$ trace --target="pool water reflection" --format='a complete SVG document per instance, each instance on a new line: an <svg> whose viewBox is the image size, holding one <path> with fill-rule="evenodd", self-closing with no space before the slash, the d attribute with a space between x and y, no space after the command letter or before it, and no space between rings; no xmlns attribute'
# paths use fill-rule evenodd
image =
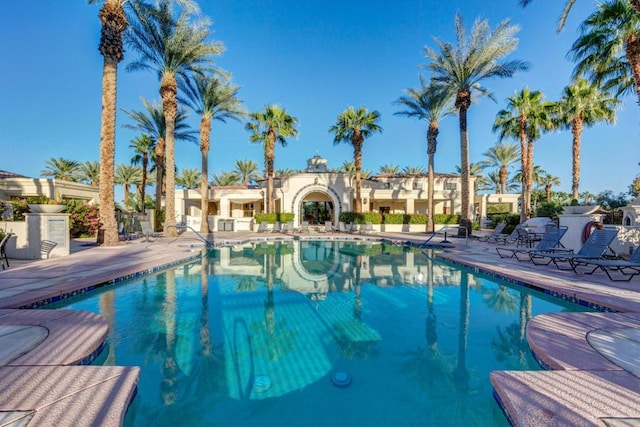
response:
<svg viewBox="0 0 640 427"><path fill-rule="evenodd" d="M71 301L64 307L94 311L106 316L111 326L108 345L98 363L142 366L138 395L128 413L125 425L324 426L330 425L371 426L404 425L509 425L493 400L489 374L492 369L539 369L530 356L525 338L526 322L535 315L548 312L575 311L583 309L517 289L440 261L413 248L375 243L363 245L342 241L293 241L275 244L257 243L211 250L202 260ZM335 384L347 375L350 384Z"/></svg>

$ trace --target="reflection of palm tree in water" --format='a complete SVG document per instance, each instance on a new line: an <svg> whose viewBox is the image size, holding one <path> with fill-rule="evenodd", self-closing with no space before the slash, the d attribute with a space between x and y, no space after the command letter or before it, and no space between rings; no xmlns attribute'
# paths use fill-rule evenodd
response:
<svg viewBox="0 0 640 427"><path fill-rule="evenodd" d="M294 338L296 331L288 329L285 321L281 321L276 325L275 312L274 287L274 280L275 270L277 267L274 254L269 254L267 257L266 279L267 285L267 293L264 304L264 327L266 335L269 357L272 361L276 361L284 354L292 349L294 345Z"/></svg>
<svg viewBox="0 0 640 427"><path fill-rule="evenodd" d="M165 302L163 308L165 326L166 356L163 367L163 377L161 387L163 401L166 406L170 406L175 403L177 396L177 383L178 369L175 352L176 330L176 320L175 316L176 304L176 291L175 270L169 269L166 273L167 282L165 293Z"/></svg>
<svg viewBox="0 0 640 427"><path fill-rule="evenodd" d="M433 262L430 257L427 261L427 279L428 283L427 304L427 314L425 332L427 347L432 355L433 356L437 350L437 319L434 307L434 303L433 299L434 295L433 270Z"/></svg>
<svg viewBox="0 0 640 427"><path fill-rule="evenodd" d="M370 355L375 353L377 340L371 341L359 340L355 340L346 333L346 331L353 330L359 330L363 325L362 314L361 285L361 271L363 260L361 255L357 255L354 259L354 264L352 274L353 279L352 288L354 292L353 313L353 317L346 320L335 321L333 325L334 331L334 337L337 345L342 356L348 359L365 359Z"/></svg>
<svg viewBox="0 0 640 427"><path fill-rule="evenodd" d="M483 289L484 300L488 306L497 312L506 313L512 313L517 310L518 306L516 298L505 285L499 285L498 288Z"/></svg>
<svg viewBox="0 0 640 427"><path fill-rule="evenodd" d="M103 364L107 366L116 366L116 357L114 339L115 330L114 326L115 320L114 302L115 292L113 289L100 295L99 300L100 313L106 320L109 326L108 337L109 342L108 345L108 354Z"/></svg>
<svg viewBox="0 0 640 427"><path fill-rule="evenodd" d="M469 322L469 310L470 306L469 297L469 282L468 284L469 274L463 270L461 273L460 294L460 320L458 340L458 362L456 368L453 373L454 382L457 390L466 392L469 388L469 373L466 366L466 360L467 342Z"/></svg>
<svg viewBox="0 0 640 427"><path fill-rule="evenodd" d="M358 320L362 320L362 309L360 282L361 274L362 256L358 255L356 258L354 292L355 290L354 311L354 318Z"/></svg>
<svg viewBox="0 0 640 427"><path fill-rule="evenodd" d="M498 337L492 340L492 348L496 355L497 360L502 362L511 359L515 361L513 368L524 369L530 367L527 359L528 351L528 344L526 341L526 326L528 322L532 317L532 303L531 296L521 291L520 302L520 319L518 324L514 323L501 330L498 326L497 331Z"/></svg>

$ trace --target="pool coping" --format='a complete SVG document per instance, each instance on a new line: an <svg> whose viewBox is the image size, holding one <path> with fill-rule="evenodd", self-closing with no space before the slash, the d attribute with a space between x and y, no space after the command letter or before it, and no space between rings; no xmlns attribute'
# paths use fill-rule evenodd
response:
<svg viewBox="0 0 640 427"><path fill-rule="evenodd" d="M7 272L21 270L27 279L12 282L7 286L0 285L0 308L13 304L18 307L36 307L124 280L159 271L200 257L203 244L195 238L190 240L182 238L179 242L174 239L158 239L154 241L107 248L98 247L85 251L90 255L72 254L73 263L65 263L65 260L55 259L34 262L24 270L16 269ZM490 254L491 247L473 242L465 244L454 239L455 244L446 246L437 244L430 246L448 250L437 255L443 259L488 275L594 308L606 308L612 311L640 311L640 293L626 288L616 296L605 292L604 296L600 295L603 288L612 286L608 283L579 280L547 268L528 268ZM385 241L392 244L410 244L418 247L428 235L399 233L377 233L373 235L353 235L327 234L304 236L298 235L281 235L267 236L263 234L249 233L242 235L221 233L214 237L215 246L242 244L253 242L274 242L292 240ZM496 372L491 374L491 381L494 386L494 395L512 424L532 426L551 424L536 421L528 417L536 406L520 399L517 405L512 404L513 394L503 391L518 380L517 375ZM121 374L136 379L127 383L129 388L127 407L134 395L137 382L136 373L127 371ZM568 409L554 401L543 407L545 413ZM527 390L533 396L546 396L547 390L533 388L533 382ZM112 263L106 269L96 265L96 260L102 257ZM87 263L88 269L78 274L74 267ZM35 286L25 290L20 299L20 283ZM0 283L12 274L0 273ZM534 352L536 359L543 361L545 356ZM633 302L628 301L629 292L633 292ZM563 371L543 371L547 375ZM542 375L534 372L532 378ZM174 249L167 254L167 247ZM120 415L124 417L126 406ZM585 341L588 331L584 330ZM75 274L73 280L67 279Z"/></svg>

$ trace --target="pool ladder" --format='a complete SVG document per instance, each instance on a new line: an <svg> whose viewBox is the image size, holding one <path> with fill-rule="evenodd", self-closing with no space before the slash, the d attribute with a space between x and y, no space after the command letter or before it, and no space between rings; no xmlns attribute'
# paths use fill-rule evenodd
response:
<svg viewBox="0 0 640 427"><path fill-rule="evenodd" d="M469 246L468 245L468 229L464 226L446 226L435 232L418 247L420 249L424 248L436 235L440 234L444 234L444 240L440 243L451 243L447 239L447 233L452 231L456 231L460 232L460 230L464 230L465 241L465 245Z"/></svg>
<svg viewBox="0 0 640 427"><path fill-rule="evenodd" d="M177 225L173 226L174 225L166 227L169 228L175 228L178 230L187 230L187 229L191 231L197 236L199 240L203 241L205 243L207 247L213 247L214 243L208 240L192 227L184 225Z"/></svg>

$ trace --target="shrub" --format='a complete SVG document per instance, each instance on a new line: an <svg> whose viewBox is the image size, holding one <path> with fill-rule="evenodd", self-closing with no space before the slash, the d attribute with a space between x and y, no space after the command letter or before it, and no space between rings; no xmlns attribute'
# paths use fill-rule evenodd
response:
<svg viewBox="0 0 640 427"><path fill-rule="evenodd" d="M409 218L408 223L411 224L426 224L427 222L428 216L425 214L411 214L413 215L408 215Z"/></svg>
<svg viewBox="0 0 640 427"><path fill-rule="evenodd" d="M406 224L405 219L406 215L402 214L390 213L384 213L386 214L382 214L382 223L387 224Z"/></svg>
<svg viewBox="0 0 640 427"><path fill-rule="evenodd" d="M97 206L89 204L83 201L75 200L68 200L63 203L66 205L65 212L70 213L70 234L72 238L79 237L92 237L96 235L97 231L100 227L99 216L99 210Z"/></svg>
<svg viewBox="0 0 640 427"><path fill-rule="evenodd" d="M548 217L552 219L557 219L558 214L562 213L563 207L561 203L556 203L552 202L546 203L546 202L540 204L537 209L535 215L539 217Z"/></svg>
<svg viewBox="0 0 640 427"><path fill-rule="evenodd" d="M428 216L424 214L398 214L396 213L392 214L382 214L382 223L387 224L426 224Z"/></svg>
<svg viewBox="0 0 640 427"><path fill-rule="evenodd" d="M294 213L287 213L283 212L281 213L255 213L255 219L256 223L260 223L264 221L270 224L275 224L276 222L285 223L290 222L294 220Z"/></svg>
<svg viewBox="0 0 640 427"><path fill-rule="evenodd" d="M382 215L378 212L367 212L363 213L347 212L342 212L339 217L339 221L347 223L365 224L366 222L370 222L373 224L382 224Z"/></svg>
<svg viewBox="0 0 640 427"><path fill-rule="evenodd" d="M510 213L510 205L507 203L492 203L487 205L486 210L488 216L496 214Z"/></svg>
<svg viewBox="0 0 640 427"><path fill-rule="evenodd" d="M459 215L443 214L435 214L434 217L434 223L437 224L458 224L459 222Z"/></svg>

